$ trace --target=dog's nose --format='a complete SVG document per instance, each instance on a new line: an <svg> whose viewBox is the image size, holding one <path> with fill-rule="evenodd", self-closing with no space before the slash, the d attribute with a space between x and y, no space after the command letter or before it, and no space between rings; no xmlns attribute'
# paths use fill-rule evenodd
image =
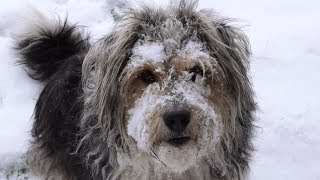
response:
<svg viewBox="0 0 320 180"><path fill-rule="evenodd" d="M185 130L190 121L190 112L186 110L174 110L176 111L171 111L164 113L163 118L164 121L166 126L172 131L179 134Z"/></svg>

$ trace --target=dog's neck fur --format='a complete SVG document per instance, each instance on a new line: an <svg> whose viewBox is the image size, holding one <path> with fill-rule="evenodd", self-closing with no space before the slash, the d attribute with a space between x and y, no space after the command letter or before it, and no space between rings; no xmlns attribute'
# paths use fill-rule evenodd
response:
<svg viewBox="0 0 320 180"><path fill-rule="evenodd" d="M179 180L192 180L196 179L201 180L222 180L226 179L229 180L238 179L238 177L232 177L233 172L228 172L223 178L219 176L218 172L215 172L211 164L203 158L198 161L194 166L185 171L181 172L174 172L168 168L165 164L156 159L150 158L151 154L150 156L147 152L136 151L130 157L123 153L117 153L117 159L119 163L119 167L114 173L112 179L129 180L127 179L136 180L147 180L151 179L156 180L170 179Z"/></svg>
<svg viewBox="0 0 320 180"><path fill-rule="evenodd" d="M115 174L114 179L118 179L125 180L129 179L136 180L147 180L151 179L156 180L168 179L183 180L191 180L195 179L208 180L212 180L212 175L210 171L211 168L210 165L203 160L193 167L186 171L179 173L172 172L163 164L155 159L150 159L150 155L146 153L142 152L142 153L137 154L133 157L129 158L121 154L118 154L118 161L120 164L120 166Z"/></svg>

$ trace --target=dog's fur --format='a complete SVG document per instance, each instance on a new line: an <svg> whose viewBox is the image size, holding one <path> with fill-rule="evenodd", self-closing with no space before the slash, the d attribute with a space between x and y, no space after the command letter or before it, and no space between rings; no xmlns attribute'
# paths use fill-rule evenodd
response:
<svg viewBox="0 0 320 180"><path fill-rule="evenodd" d="M108 179L194 179L246 180L250 157L253 148L251 143L255 106L252 89L248 75L250 49L246 36L238 29L229 25L230 20L221 18L211 11L195 11L197 1L188 1L182 0L179 5L164 9L144 6L139 9L131 9L117 23L111 34L91 45L87 36L81 34L79 28L64 22L49 23L43 21L17 37L16 49L21 57L21 62L29 68L28 74L33 78L45 82L45 86L37 102L35 109L35 120L32 130L33 141L28 154L29 163L34 173L45 179L89 180ZM192 139L186 144L181 146L173 146L166 142L179 136L168 129L163 121L163 114L174 109L188 109L191 113L190 123L182 134ZM151 55L142 51L154 47ZM144 78L144 72L150 73Z"/></svg>

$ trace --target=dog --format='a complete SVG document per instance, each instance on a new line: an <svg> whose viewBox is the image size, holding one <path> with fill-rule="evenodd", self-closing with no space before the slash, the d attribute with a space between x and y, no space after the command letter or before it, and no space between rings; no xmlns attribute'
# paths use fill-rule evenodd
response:
<svg viewBox="0 0 320 180"><path fill-rule="evenodd" d="M163 8L144 5L139 8L127 10L119 20L110 34L94 43L90 42L89 36L77 26L64 21L41 20L22 33L16 36L16 50L20 57L20 63L26 66L28 74L33 78L45 84L35 107L32 134L33 139L27 154L28 164L33 174L45 179L81 180L118 179L190 179L242 180L248 178L249 164L253 150L252 140L254 129L254 116L256 105L249 75L250 45L246 36L240 29L232 26L229 19L220 17L212 10L196 11L197 1L182 0L178 4Z"/></svg>

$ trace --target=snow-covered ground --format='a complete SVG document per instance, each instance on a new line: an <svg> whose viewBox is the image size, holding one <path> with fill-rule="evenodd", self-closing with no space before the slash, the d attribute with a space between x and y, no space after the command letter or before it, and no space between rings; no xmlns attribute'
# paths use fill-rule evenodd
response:
<svg viewBox="0 0 320 180"><path fill-rule="evenodd" d="M258 120L255 124L258 126L254 142L257 150L253 158L251 180L303 180L320 180L320 93L318 93L320 86L320 26L319 22L320 14L320 1L314 0L262 0L258 1L246 0L200 0L199 9L206 8L213 8L223 15L236 18L240 20L237 24L243 26L251 41L253 54L251 67L253 82L260 110L257 114ZM12 40L9 35L21 25L27 16L27 7L32 4L50 16L55 15L65 16L67 11L71 21L87 26L94 38L98 38L109 32L113 24L113 20L109 14L110 8L106 2L114 2L103 0L29 0L30 4L23 0L11 0L1 2L0 13L0 179L6 179L2 169L17 161L16 157L25 152L29 141L29 133L32 121L31 116L36 99L41 89L42 85L28 78L23 69L15 63L16 59L12 50Z"/></svg>

